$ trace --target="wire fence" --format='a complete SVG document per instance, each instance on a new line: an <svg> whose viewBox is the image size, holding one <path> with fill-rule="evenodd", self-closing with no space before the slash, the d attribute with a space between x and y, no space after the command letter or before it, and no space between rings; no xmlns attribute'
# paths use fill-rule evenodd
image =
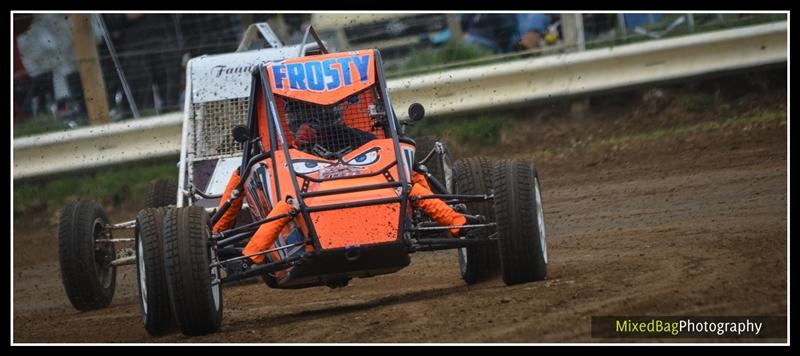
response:
<svg viewBox="0 0 800 356"><path fill-rule="evenodd" d="M439 14L435 13L373 14L317 13L311 14L261 14L209 13L191 14L116 13L101 15L108 38L115 49L116 61L97 21L92 21L92 31L111 121L125 120L133 117L133 101L142 117L182 109L186 79L186 62L195 56L234 52L248 24L266 21L285 44L299 44L306 26L313 25L324 41L335 50L381 49L388 78L405 76L457 67L604 47L761 23L786 20L786 14L710 13L695 14L667 13L610 13L566 14L544 13ZM27 14L15 13L13 17L14 135L18 136L89 125L83 87L75 52L76 46L69 14ZM130 95L126 95L120 71L130 87Z"/></svg>

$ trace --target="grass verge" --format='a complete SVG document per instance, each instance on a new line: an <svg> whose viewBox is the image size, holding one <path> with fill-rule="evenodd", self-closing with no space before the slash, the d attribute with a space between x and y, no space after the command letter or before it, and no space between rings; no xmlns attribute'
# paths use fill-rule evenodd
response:
<svg viewBox="0 0 800 356"><path fill-rule="evenodd" d="M149 183L154 179L172 177L177 177L178 170L176 166L177 158L172 159L122 165L104 168L91 172L62 175L46 179L14 181L13 191L14 217L41 210L57 209L69 200L78 199L95 199L106 205L118 205L124 202L143 204L146 191Z"/></svg>

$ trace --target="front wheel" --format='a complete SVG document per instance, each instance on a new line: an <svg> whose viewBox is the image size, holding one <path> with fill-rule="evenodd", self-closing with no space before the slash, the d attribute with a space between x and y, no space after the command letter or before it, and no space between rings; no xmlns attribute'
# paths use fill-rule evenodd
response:
<svg viewBox="0 0 800 356"><path fill-rule="evenodd" d="M150 335L157 336L167 334L172 324L172 318L164 265L163 240L163 219L165 212L165 208L148 208L139 212L136 217L135 237L137 264L137 273L140 296L139 300L140 306L140 311L146 330Z"/></svg>
<svg viewBox="0 0 800 356"><path fill-rule="evenodd" d="M78 310L85 311L106 308L111 302L115 291L116 275L116 267L111 264L116 257L115 245L109 241L110 236L107 232L108 219L104 210L97 202L82 201L67 204L60 213L58 240L59 258L62 281L71 304Z"/></svg>
<svg viewBox="0 0 800 356"><path fill-rule="evenodd" d="M547 254L540 185L537 172L532 163L520 160L504 160L496 163L493 174L494 200L494 208L497 226L502 274L504 282L508 285L544 280L547 273Z"/></svg>
<svg viewBox="0 0 800 356"><path fill-rule="evenodd" d="M220 267L210 267L211 262L216 260L215 251L208 246L210 231L208 224L209 215L201 206L191 206L168 210L164 220L164 245L166 276L170 299L170 305L178 325L185 335L203 335L215 332L220 326L223 312L222 293L220 282Z"/></svg>
<svg viewBox="0 0 800 356"><path fill-rule="evenodd" d="M497 248L496 244L465 247L457 249L461 278L468 284L473 284L481 282L496 274L499 265ZM492 165L490 160L484 157L475 157L456 161L454 170L455 176L455 194L473 195L490 194L492 187ZM489 201L475 201L466 203L468 213L482 215L490 221L494 220L493 204ZM481 239L487 238L493 233L489 227L480 229L474 229L468 232L468 238Z"/></svg>

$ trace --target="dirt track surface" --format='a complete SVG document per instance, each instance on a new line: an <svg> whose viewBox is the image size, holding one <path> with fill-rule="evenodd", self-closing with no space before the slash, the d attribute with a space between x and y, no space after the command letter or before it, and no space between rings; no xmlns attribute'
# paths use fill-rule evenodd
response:
<svg viewBox="0 0 800 356"><path fill-rule="evenodd" d="M590 338L590 323L592 315L786 315L787 173L786 118L777 120L735 124L664 136L632 140L622 145L595 145L538 161L548 234L549 274L546 281L506 287L500 278L469 287L459 277L455 251L412 254L412 265L396 274L353 280L348 287L334 290L324 287L296 290L272 290L259 282L226 287L224 321L218 334L191 338L176 333L158 339L147 336L140 319L133 265L118 270L117 294L109 309L81 313L72 308L64 293L58 271L56 231L53 217L14 226L14 342L569 342L597 342L620 341ZM119 209L110 213L112 219L129 219L134 212Z"/></svg>

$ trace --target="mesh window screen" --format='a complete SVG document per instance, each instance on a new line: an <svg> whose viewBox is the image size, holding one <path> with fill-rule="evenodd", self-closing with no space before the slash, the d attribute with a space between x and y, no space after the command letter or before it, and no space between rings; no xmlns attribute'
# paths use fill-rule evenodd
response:
<svg viewBox="0 0 800 356"><path fill-rule="evenodd" d="M224 100L194 104L195 122L195 157L202 158L239 153L242 149L242 145L234 141L232 134L233 127L237 125L245 125L247 121L248 106L249 98L236 98L234 99Z"/></svg>
<svg viewBox="0 0 800 356"><path fill-rule="evenodd" d="M374 139L382 139L387 137L388 122L386 112L377 94L375 86L359 93L352 95L336 104L325 106L279 96L276 96L282 128L289 144L305 152L329 159L340 157Z"/></svg>

